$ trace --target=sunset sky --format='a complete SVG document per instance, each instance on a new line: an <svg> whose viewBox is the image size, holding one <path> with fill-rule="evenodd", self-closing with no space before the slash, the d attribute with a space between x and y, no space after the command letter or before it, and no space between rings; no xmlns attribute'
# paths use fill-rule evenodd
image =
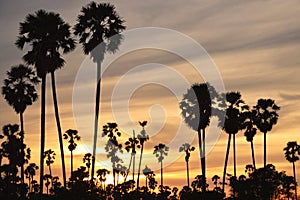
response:
<svg viewBox="0 0 300 200"><path fill-rule="evenodd" d="M133 1L110 1L124 20L127 27L125 34L129 34L137 28L156 27L171 29L188 37L201 45L212 59L210 64L214 64L214 68L206 68L219 73L221 84L228 91L240 91L245 102L252 107L259 98L272 98L280 108L278 123L268 135L267 162L274 164L279 171L283 170L292 176L292 165L285 160L283 150L289 140L300 142L300 78L300 1L294 0L232 1L201 1L195 0L184 3L178 0L162 1L155 0L146 2L135 0ZM106 123L116 121L123 131L122 142L131 135L133 129L137 134L141 129L136 121L147 120L149 125L145 128L151 139L146 144L146 153L142 168L146 165L155 170L159 179L159 164L152 152L155 144L164 143L170 146L170 152L165 164L165 184L179 186L186 185L184 155L177 152L181 143L192 142L197 151L192 153L190 161L191 171L191 181L200 171L198 146L196 134L193 130L186 128L180 113L179 102L184 94L176 94L175 89L186 92L189 85L206 80L215 80L219 77L201 77L188 61L170 51L152 48L145 48L128 52L117 57L106 55L115 58L103 73L100 121L100 127ZM59 107L63 131L70 129L77 129L82 138L75 152L75 170L81 165L84 153L91 152L91 143L93 128L93 118L95 82L95 64L91 62L89 57L83 54L80 44L74 51L64 56L67 65L56 72ZM18 34L19 22L24 21L26 15L41 9L60 13L62 18L72 26L76 23L76 18L82 8L88 1L36 1L15 1L1 0L0 5L1 47L0 62L0 79L2 83L11 66L22 63L22 56L28 48L22 51L13 46ZM25 110L25 142L32 150L32 162L39 163L40 134L40 99ZM212 127L208 133L216 140L216 144L211 143L211 150L207 156L207 176L209 180L215 174L222 176L227 140L227 134ZM54 149L57 155L54 167L55 174L61 175L58 142L49 77L48 76L46 106L46 149ZM246 140L242 131L237 136L237 153L238 175L244 174L245 165L251 163L250 145ZM19 123L19 117L2 97L0 99L0 127L9 123ZM110 167L103 148L105 141L101 136L101 129L98 140L97 168ZM258 132L254 139L257 167L263 167L263 135ZM167 35L157 35L161 42L174 50L189 50L190 46L184 46L180 40L173 40ZM144 40L123 39L120 50L127 44L134 46L143 45L151 35L144 34ZM66 163L69 175L69 152L65 143ZM232 151L227 173L233 173ZM124 166L129 164L129 154L123 153ZM300 166L298 162L297 180L300 183ZM204 54L193 60L207 59ZM212 126L217 121L213 119Z"/></svg>

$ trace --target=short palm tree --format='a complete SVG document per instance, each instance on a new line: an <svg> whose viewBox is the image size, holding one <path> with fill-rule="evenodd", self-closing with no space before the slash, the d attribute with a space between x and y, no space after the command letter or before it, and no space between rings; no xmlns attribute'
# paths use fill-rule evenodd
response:
<svg viewBox="0 0 300 200"><path fill-rule="evenodd" d="M251 148L252 161L254 169L256 169L255 155L254 148L253 140L255 135L256 135L257 129L255 127L253 119L253 112L251 111L247 112L245 112L245 121L243 125L245 130L244 135L245 136L247 141L250 142Z"/></svg>
<svg viewBox="0 0 300 200"><path fill-rule="evenodd" d="M86 153L83 158L83 163L85 163L88 170L88 174L90 174L91 161L93 158L91 153Z"/></svg>
<svg viewBox="0 0 300 200"><path fill-rule="evenodd" d="M21 64L20 65L11 67L11 70L7 72L7 77L4 81L4 85L2 88L2 94L9 105L13 107L16 113L20 115L20 122L21 130L20 134L21 138L21 141L24 145L24 127L23 114L28 106L33 104L32 103L36 101L38 96L35 87L35 85L39 83L38 79L35 72L29 67L25 65ZM24 162L21 166L21 180L24 184Z"/></svg>
<svg viewBox="0 0 300 200"><path fill-rule="evenodd" d="M140 173L141 169L142 158L144 149L144 144L148 139L149 141L149 136L147 134L145 130L145 126L147 125L147 121L143 121L141 122L139 121L140 126L142 127L142 131L138 135L137 137L139 141L141 148L141 153L139 162L138 173L137 184L137 188L139 188Z"/></svg>
<svg viewBox="0 0 300 200"><path fill-rule="evenodd" d="M97 177L98 177L100 182L101 182L101 186L104 191L105 189L106 175L111 173L109 172L111 171L109 171L106 169L100 169L96 171Z"/></svg>
<svg viewBox="0 0 300 200"><path fill-rule="evenodd" d="M232 135L233 137L233 144L234 166L234 177L236 177L236 155L235 136L243 127L245 116L242 112L246 112L249 108L241 98L241 94L238 92L229 92L225 94L223 94L223 98L226 99L226 107L225 111L226 111L224 124L223 128L228 135L228 141L226 154L224 167L223 176L223 180L222 189L224 193L225 183L226 174L228 159L230 150L231 140Z"/></svg>
<svg viewBox="0 0 300 200"><path fill-rule="evenodd" d="M188 89L186 95L185 93L182 100L180 103L181 113L183 117L186 124L191 128L198 133L199 151L201 160L201 166L202 174L205 178L206 174L206 159L205 147L206 149L205 140L206 135L205 130L209 126L211 117L216 106L214 100L218 98L218 95L214 87L207 83L203 83L201 84L196 84L192 85L190 89ZM204 186L207 184L203 183L202 185ZM201 180L206 181L206 178ZM202 189L205 191L205 188Z"/></svg>
<svg viewBox="0 0 300 200"><path fill-rule="evenodd" d="M114 53L118 48L120 41L116 40L117 37L111 37L118 34L125 29L124 22L121 18L117 13L114 6L110 4L106 3L102 3L98 4L94 2L90 2L86 7L82 7L81 12L78 16L77 23L74 28L74 34L79 37L79 43L81 43L83 47L84 54L91 54L94 60L97 64L96 97L95 108L94 131L93 156L96 159L97 132L98 128L99 114L100 101L101 79L101 64L103 60L104 56L106 52L110 52ZM94 174L95 160L93 160L92 165L91 178Z"/></svg>
<svg viewBox="0 0 300 200"><path fill-rule="evenodd" d="M46 160L46 165L47 165L49 169L49 173L52 178L52 175L51 164L53 164L55 159L56 154L55 153L53 150L50 149L44 152L44 157Z"/></svg>
<svg viewBox="0 0 300 200"><path fill-rule="evenodd" d="M256 106L253 107L254 117L254 122L256 126L264 135L264 167L266 167L267 160L266 139L267 132L271 131L273 126L277 124L278 118L279 116L277 112L278 112L280 108L276 105L274 100L270 99L259 99Z"/></svg>
<svg viewBox="0 0 300 200"><path fill-rule="evenodd" d="M154 153L157 158L158 158L158 162L160 162L161 166L161 187L163 191L163 159L168 155L169 147L168 147L164 144L160 143L159 145L154 146L154 148L153 155Z"/></svg>
<svg viewBox="0 0 300 200"><path fill-rule="evenodd" d="M80 139L80 135L79 137L78 132L77 130L69 129L64 133L64 136L63 134L65 140L68 140L69 146L68 144L68 148L71 154L71 176L72 178L73 170L73 152L76 148L77 146L76 141L79 141Z"/></svg>
<svg viewBox="0 0 300 200"><path fill-rule="evenodd" d="M18 38L15 44L18 48L23 49L26 43L32 47L23 57L23 58L27 64L35 66L38 76L41 77L42 82L41 89L41 145L40 158L40 192L43 193L43 179L44 167L43 156L45 145L45 109L46 87L46 77L47 73L51 73L52 89L55 114L57 125L61 156L62 166L62 170L64 186L66 187L66 176L64 158L63 143L62 134L59 116L54 72L58 69L64 66L65 62L61 55L72 51L75 47L75 43L70 34L70 26L59 16L61 15L51 12L47 12L44 10L39 10L34 14L27 15L24 22L20 23L19 34Z"/></svg>
<svg viewBox="0 0 300 200"><path fill-rule="evenodd" d="M131 166L132 163L132 168L133 168L132 172L133 178L132 176L132 180L134 180L135 172L135 161L136 149L139 148L140 148L139 140L138 139L135 135L135 131L133 129L133 137L129 138L128 141L125 142L125 148L127 152L130 152L131 150L131 156L129 165L128 170L129 173Z"/></svg>
<svg viewBox="0 0 300 200"><path fill-rule="evenodd" d="M28 178L28 182L29 192L32 192L33 191L32 184L32 183L34 179L35 174L36 176L36 172L39 168L35 163L31 163L26 167L25 172L26 178Z"/></svg>
<svg viewBox="0 0 300 200"><path fill-rule="evenodd" d="M293 171L295 187L295 196L297 200L297 186L296 171L295 162L299 160L300 152L300 145L298 145L296 141L292 141L294 142L288 142L286 147L283 149L285 152L285 156L286 160L292 163L293 167Z"/></svg>
<svg viewBox="0 0 300 200"><path fill-rule="evenodd" d="M186 143L185 143L179 148L179 152L185 152L186 155L185 156L186 167L187 173L187 186L190 187L189 174L189 160L191 152L195 150L195 147L191 147L190 144Z"/></svg>

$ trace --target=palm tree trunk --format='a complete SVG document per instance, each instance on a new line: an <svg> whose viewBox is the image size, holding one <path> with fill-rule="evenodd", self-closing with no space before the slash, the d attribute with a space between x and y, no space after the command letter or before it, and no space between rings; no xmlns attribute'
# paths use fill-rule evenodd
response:
<svg viewBox="0 0 300 200"><path fill-rule="evenodd" d="M53 180L51 167L49 164L49 172L51 179L51 185L53 188L53 184L52 180Z"/></svg>
<svg viewBox="0 0 300 200"><path fill-rule="evenodd" d="M251 146L252 158L254 169L256 169L255 156L254 148L253 141L250 142Z"/></svg>
<svg viewBox="0 0 300 200"><path fill-rule="evenodd" d="M202 142L203 140L202 145L203 145L202 148L202 158L201 156L202 162L202 174L204 178L203 177L202 190L204 194L206 190L206 162L205 147L205 130L203 127L202 132Z"/></svg>
<svg viewBox="0 0 300 200"><path fill-rule="evenodd" d="M133 168L132 166L133 170L133 176L132 180L136 180L134 179L135 173L135 156L136 154L134 152L133 159Z"/></svg>
<svg viewBox="0 0 300 200"><path fill-rule="evenodd" d="M126 182L126 180L130 171L132 161L132 157L133 157L131 153L131 155L128 169L127 170L126 176L125 177L124 182Z"/></svg>
<svg viewBox="0 0 300 200"><path fill-rule="evenodd" d="M24 146L24 125L23 116L23 112L20 112L20 118L21 132L21 136L22 150L21 148L22 154L22 159L26 159L24 158L25 156L25 154L23 146ZM26 162L23 162L21 166L21 181L23 185L24 183L24 163Z"/></svg>
<svg viewBox="0 0 300 200"><path fill-rule="evenodd" d="M115 183L115 178L116 180L115 173L115 167L113 167L113 178L114 188L116 184Z"/></svg>
<svg viewBox="0 0 300 200"><path fill-rule="evenodd" d="M231 138L231 134L229 134L228 139L227 149L226 154L224 168L223 175L222 190L224 193L225 185L226 173L228 160L230 148Z"/></svg>
<svg viewBox="0 0 300 200"><path fill-rule="evenodd" d="M234 176L237 177L236 170L236 151L235 138L235 134L233 134L233 148L234 162Z"/></svg>
<svg viewBox="0 0 300 200"><path fill-rule="evenodd" d="M55 114L56 122L57 126L58 134L60 149L61 156L62 168L63 182L65 188L66 186L66 170L65 166L64 153L63 142L61 126L59 114L57 98L56 89L55 74L53 70L51 73L52 91L52 92Z"/></svg>
<svg viewBox="0 0 300 200"><path fill-rule="evenodd" d="M44 74L43 73L42 78L41 93L42 91L41 100L41 141L40 158L40 194L44 193L43 192L43 185L44 167L44 159L43 157L45 145L45 103L46 85L46 74Z"/></svg>
<svg viewBox="0 0 300 200"><path fill-rule="evenodd" d="M297 184L296 173L295 169L296 171L295 166L295 162L291 163L293 164L293 172L294 176L295 188L295 199L297 199Z"/></svg>
<svg viewBox="0 0 300 200"><path fill-rule="evenodd" d="M264 168L266 168L266 155L267 157L266 148L266 132L264 132Z"/></svg>
<svg viewBox="0 0 300 200"><path fill-rule="evenodd" d="M144 145L143 143L141 146L141 153L139 162L138 173L137 184L137 188L139 188L140 173L142 158Z"/></svg>
<svg viewBox="0 0 300 200"><path fill-rule="evenodd" d="M94 127L94 131L93 148L93 155L94 159L92 161L91 180L93 180L95 168L96 151L97 145L98 128L99 114L100 103L101 89L101 62L99 61L97 61L97 83L96 94L95 111Z"/></svg>
<svg viewBox="0 0 300 200"><path fill-rule="evenodd" d="M73 155L72 151L70 151L71 153L71 167L70 165L71 169L71 173L70 176L72 180L73 168ZM72 181L73 183L73 180Z"/></svg>
<svg viewBox="0 0 300 200"><path fill-rule="evenodd" d="M189 176L189 165L187 160L186 164L187 172L187 181L188 189L190 187Z"/></svg>
<svg viewBox="0 0 300 200"><path fill-rule="evenodd" d="M163 191L163 163L161 160L161 194Z"/></svg>
<svg viewBox="0 0 300 200"><path fill-rule="evenodd" d="M201 129L199 129L198 132L198 136L199 150L200 157L201 167L201 172L203 175L203 166L202 161L203 163L202 156L202 140L201 133Z"/></svg>

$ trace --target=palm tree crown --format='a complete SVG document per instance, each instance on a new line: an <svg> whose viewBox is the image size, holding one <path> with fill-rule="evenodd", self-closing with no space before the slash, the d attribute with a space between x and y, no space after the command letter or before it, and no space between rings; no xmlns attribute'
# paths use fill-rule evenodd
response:
<svg viewBox="0 0 300 200"><path fill-rule="evenodd" d="M296 141L292 141L294 142L288 142L286 147L284 148L285 154L285 158L290 162L295 162L299 160L300 150L300 145L298 145Z"/></svg>

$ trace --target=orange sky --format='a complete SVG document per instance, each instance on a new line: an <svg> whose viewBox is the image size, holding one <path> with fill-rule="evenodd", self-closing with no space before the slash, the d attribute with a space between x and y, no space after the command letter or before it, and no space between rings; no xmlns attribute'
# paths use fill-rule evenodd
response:
<svg viewBox="0 0 300 200"><path fill-rule="evenodd" d="M299 55L300 43L300 11L300 2L291 0L282 2L278 0L262 1L238 1L222 2L218 1L202 2L196 0L184 5L181 1L153 1L145 3L138 1L123 2L112 1L118 12L126 21L127 30L150 26L168 28L178 31L192 38L204 47L215 63L223 81L226 91L240 91L247 104L254 106L258 98L273 98L281 108L278 123L268 135L268 162L274 164L278 170L283 170L292 175L292 165L286 161L282 150L288 141L300 141L299 129L300 93L299 87L300 59ZM163 80L170 83L170 87L182 84L182 80L172 79L171 73L161 72L159 66L163 65L187 79L189 83L203 82L203 77L196 74L191 64L177 55L157 49L144 49L128 53L116 59L103 74L101 109L101 125L109 121L117 121L127 133L123 134L126 139L134 128L139 133L138 120L146 120L150 122L146 130L151 137L146 146L146 155L142 166L147 165L154 169L159 169L159 164L152 154L153 146L160 142L168 143L178 137L182 143L190 139L197 148L197 138L192 140L195 134L191 129L177 135L179 128L183 124L177 99L170 89L148 81L140 87L128 98L126 88L116 95L112 92L122 84L132 88L141 80L153 78L153 82ZM85 101L74 105L74 94L76 82L75 78L83 67L95 67L82 64L87 57L82 54L81 48L78 44L76 50L65 56L66 66L57 72L57 83L62 129L77 128L82 139L75 151L75 169L81 165L83 154L91 150L91 145L94 103ZM6 27L2 30L0 46L2 47L0 80L5 79L5 73L12 65L19 64L24 53L18 50L14 45L18 31L18 23L24 20L25 16L41 8L51 11L59 12L66 21L73 25L78 14L85 1L70 2L66 1L43 2L35 1L20 3L0 1L1 27ZM39 100L25 111L25 141L32 150L32 162L39 163L39 116L40 104ZM172 148L166 163L170 163L165 168L165 183L173 186L186 184L184 156L177 153L178 149ZM54 119L50 83L48 81L47 100L47 131L46 148L55 149L57 156L53 171L60 176L58 142ZM208 179L215 174L222 176L222 169L225 155L227 136L224 132L207 156L207 173ZM237 137L237 152L238 174L243 174L245 165L251 163L250 144L246 142L242 132ZM2 98L0 98L1 126L10 123L18 123L18 117ZM124 125L124 120L118 121L112 114L112 108L128 104L130 119ZM262 166L262 134L258 133L254 140L256 156L258 166ZM198 151L191 155L191 179L200 173ZM82 86L88 94L93 94L94 79L89 77ZM174 49L186 48L178 41L167 41L163 42L174 45ZM99 158L104 160L103 149L103 142L99 136ZM142 72L137 74L125 74L139 67ZM66 149L66 160L69 173L69 153ZM232 174L232 160L229 160L228 172ZM115 109L116 115L122 114L123 110ZM300 170L297 170L297 179L300 183ZM128 164L129 159L128 154L123 161ZM105 163L97 163L99 168ZM208 134L215 133L213 128ZM111 107L111 101L116 102ZM137 124L132 127L131 122ZM156 177L159 178L159 170Z"/></svg>

